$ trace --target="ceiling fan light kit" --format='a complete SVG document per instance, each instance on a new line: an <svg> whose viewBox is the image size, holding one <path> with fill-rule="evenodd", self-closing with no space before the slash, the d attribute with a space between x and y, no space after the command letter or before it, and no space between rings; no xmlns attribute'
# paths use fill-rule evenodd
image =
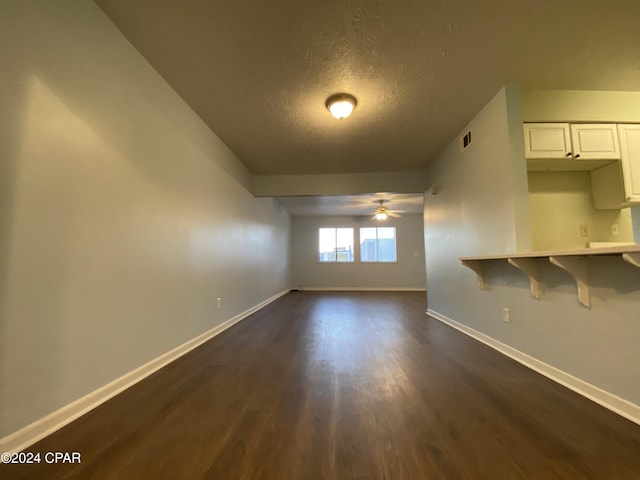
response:
<svg viewBox="0 0 640 480"><path fill-rule="evenodd" d="M357 105L357 101L354 96L346 93L340 93L329 96L325 103L326 108L327 108L335 119L343 119L349 117Z"/></svg>
<svg viewBox="0 0 640 480"><path fill-rule="evenodd" d="M376 209L374 214L372 218L379 221L385 221L388 217L397 218L401 218L401 215L397 214L396 211L389 210L384 204L387 200L380 199L382 200L378 200L379 205Z"/></svg>

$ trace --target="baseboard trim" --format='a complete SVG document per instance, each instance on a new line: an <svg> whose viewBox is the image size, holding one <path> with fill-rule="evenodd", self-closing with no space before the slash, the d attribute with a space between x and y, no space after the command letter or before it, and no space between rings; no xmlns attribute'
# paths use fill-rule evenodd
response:
<svg viewBox="0 0 640 480"><path fill-rule="evenodd" d="M476 330L428 308L426 313L436 319L483 343L535 371L587 398L637 424L640 425L640 406L628 401L543 362Z"/></svg>
<svg viewBox="0 0 640 480"><path fill-rule="evenodd" d="M5 437L0 440L0 452L19 452L70 423L120 393L224 331L289 292L288 288L209 330L105 385L38 420Z"/></svg>
<svg viewBox="0 0 640 480"><path fill-rule="evenodd" d="M299 291L385 291L394 292L398 291L417 292L426 292L426 288L406 288L384 287L299 287Z"/></svg>

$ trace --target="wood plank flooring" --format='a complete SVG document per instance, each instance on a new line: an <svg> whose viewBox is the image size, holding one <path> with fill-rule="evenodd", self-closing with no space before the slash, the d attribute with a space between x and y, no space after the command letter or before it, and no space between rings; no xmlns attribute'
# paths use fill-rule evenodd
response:
<svg viewBox="0 0 640 480"><path fill-rule="evenodd" d="M26 450L34 452L81 451L81 465L0 465L0 478L15 479L325 479L445 479L508 479L640 479L640 427L612 413L426 315L424 293L320 292L292 292L81 418Z"/></svg>

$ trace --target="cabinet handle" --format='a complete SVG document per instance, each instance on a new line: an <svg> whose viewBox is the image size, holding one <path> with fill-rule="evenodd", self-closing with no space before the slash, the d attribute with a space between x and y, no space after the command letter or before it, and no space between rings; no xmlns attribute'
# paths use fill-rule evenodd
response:
<svg viewBox="0 0 640 480"><path fill-rule="evenodd" d="M580 156L580 154L576 154L575 157L575 158L579 158Z"/></svg>
<svg viewBox="0 0 640 480"><path fill-rule="evenodd" d="M565 156L567 157L571 157L572 155L572 153L571 152L567 152Z"/></svg>

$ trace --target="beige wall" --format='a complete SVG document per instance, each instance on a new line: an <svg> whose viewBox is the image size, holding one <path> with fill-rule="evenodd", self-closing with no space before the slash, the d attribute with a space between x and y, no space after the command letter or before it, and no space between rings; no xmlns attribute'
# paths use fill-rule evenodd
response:
<svg viewBox="0 0 640 480"><path fill-rule="evenodd" d="M244 167L131 46L92 1L3 1L0 17L0 335L0 438L59 408L289 287L288 274L289 218L272 199L257 200L247 191L249 175ZM215 297L222 297L222 308L215 309Z"/></svg>
<svg viewBox="0 0 640 480"><path fill-rule="evenodd" d="M396 172L374 173L340 174L290 175L259 175L251 177L251 192L258 197L297 196L352 195L359 194L369 194L373 192L422 193L425 180L425 172L418 172Z"/></svg>
<svg viewBox="0 0 640 480"><path fill-rule="evenodd" d="M597 210L593 208L590 177L589 172L529 172L528 177L531 224L533 249L540 251L586 248L589 242L633 242L633 236L630 209L614 210ZM588 225L589 234L587 237L581 236L580 225ZM614 224L618 226L619 234L614 236L611 229Z"/></svg>
<svg viewBox="0 0 640 480"><path fill-rule="evenodd" d="M552 90L530 90L521 92L520 98L523 122L595 122L640 123L640 92L584 91ZM556 207L566 212L579 213L585 219L586 205L578 206L578 196L571 193L562 193L558 190L560 177L556 177L550 197L540 193L540 189L536 189L532 203L534 246L536 250L546 249L540 245L557 245L552 248L571 248L566 245L580 245L584 242L575 238L575 229L570 230L568 225L553 232L545 240L541 239L539 230L541 217L539 207L552 200L552 196L561 197L565 199L574 198L565 206L557 203ZM632 232L640 230L640 217L639 208L622 210L618 213L600 211L592 209L588 221L594 225L591 241L610 241L621 242L634 241ZM610 235L611 223L618 223L622 231L618 237ZM574 186L570 188L575 192L576 182L585 182L576 176L573 182ZM537 186L542 177L538 177L531 185ZM636 233L635 242L640 244L640 234ZM576 219L567 217L568 222Z"/></svg>
<svg viewBox="0 0 640 480"><path fill-rule="evenodd" d="M543 91L534 90L530 91L522 91L521 95L523 122L602 122L633 123L640 122L640 92L579 91L555 90L547 90Z"/></svg>
<svg viewBox="0 0 640 480"><path fill-rule="evenodd" d="M547 292L541 300L531 298L528 277L503 261L488 262L485 267L487 290L481 291L477 286L475 273L460 264L459 257L483 254L509 253L514 251L510 233L514 226L512 191L509 175L526 175L524 161L515 172L513 159L495 145L506 143L507 123L515 122L510 129L522 128L516 114L507 120L513 98L501 91L471 122L471 128L488 135L486 142L474 144L475 150L460 154L457 138L434 163L428 173L432 182L441 186L439 195L425 197L425 223L427 282L429 290L429 308L506 345L630 402L640 405L640 351L637 345L640 334L638 315L640 300L640 271L616 257L593 258L588 261L589 277L593 283L591 292L592 306L591 310L578 306L575 283L566 273L547 262L539 262L540 276ZM502 322L502 307L511 308L511 324Z"/></svg>
<svg viewBox="0 0 640 480"><path fill-rule="evenodd" d="M341 216L291 217L291 243L292 285L298 288L345 288L414 289L425 289L424 252L423 224L422 215L404 215L399 219L388 219L382 224L368 217L358 216L353 217ZM362 263L358 261L351 263L319 263L318 258L318 229L322 227L352 227L356 230L362 227L374 227L378 226L396 226L397 245L397 263ZM356 244L356 257L359 251Z"/></svg>

